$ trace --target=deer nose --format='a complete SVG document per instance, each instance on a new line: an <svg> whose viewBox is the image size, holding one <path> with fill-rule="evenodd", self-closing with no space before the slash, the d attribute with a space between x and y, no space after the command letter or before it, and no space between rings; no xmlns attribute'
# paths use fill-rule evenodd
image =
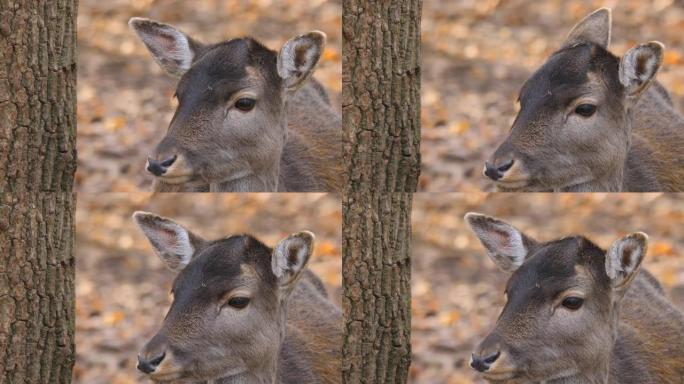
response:
<svg viewBox="0 0 684 384"><path fill-rule="evenodd" d="M144 356L138 355L138 360L137 369L144 373L148 374L153 373L164 359L166 355L164 351L161 354L155 357L147 360Z"/></svg>
<svg viewBox="0 0 684 384"><path fill-rule="evenodd" d="M156 176L160 176L164 174L168 169L175 161L177 158L176 154L174 156L165 160L161 161L148 157L147 170L151 173Z"/></svg>
<svg viewBox="0 0 684 384"><path fill-rule="evenodd" d="M501 179L508 170L510 170L514 163L514 159L511 159L501 163L498 165L487 162L485 162L485 167L484 174L495 181Z"/></svg>
<svg viewBox="0 0 684 384"><path fill-rule="evenodd" d="M472 356L471 367L480 372L484 372L488 370L494 362L498 359L500 355L500 350L494 353L487 356L479 356L473 353Z"/></svg>

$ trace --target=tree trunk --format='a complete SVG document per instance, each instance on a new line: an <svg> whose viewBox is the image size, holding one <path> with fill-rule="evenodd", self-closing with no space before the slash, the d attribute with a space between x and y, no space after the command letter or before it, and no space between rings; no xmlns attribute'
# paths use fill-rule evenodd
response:
<svg viewBox="0 0 684 384"><path fill-rule="evenodd" d="M74 260L73 256L75 197L72 191L76 159L76 0L29 1L0 0L0 383L70 383L74 357Z"/></svg>
<svg viewBox="0 0 684 384"><path fill-rule="evenodd" d="M343 121L345 137L345 153L348 170L343 200L343 267L345 330L342 376L344 383L406 383L410 362L410 224L412 193L416 188L420 165L419 145L420 133L420 22L421 0L389 1L345 0L343 8Z"/></svg>
<svg viewBox="0 0 684 384"><path fill-rule="evenodd" d="M73 256L75 195L68 193L43 193L32 199L21 199L8 194L2 195L0 206L0 270L0 384L11 383L71 383L71 371L74 361L74 260Z"/></svg>
<svg viewBox="0 0 684 384"><path fill-rule="evenodd" d="M21 197L26 192L71 191L76 163L76 0L44 0L40 1L20 0L1 0L0 5L0 192L9 192Z"/></svg>

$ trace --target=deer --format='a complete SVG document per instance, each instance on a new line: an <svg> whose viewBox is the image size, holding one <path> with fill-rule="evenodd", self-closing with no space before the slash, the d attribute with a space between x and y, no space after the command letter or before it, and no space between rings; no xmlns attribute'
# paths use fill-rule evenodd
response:
<svg viewBox="0 0 684 384"><path fill-rule="evenodd" d="M341 191L343 175L341 119L332 106L325 88L311 77L325 47L326 35L320 31L313 31L289 39L278 52L272 51L252 37L237 38L214 44L203 44L173 26L149 19L135 17L129 20L129 27L134 31L163 70L179 79L174 96L178 105L165 135L148 158L144 168L154 177L153 190L157 192L284 192Z"/></svg>
<svg viewBox="0 0 684 384"><path fill-rule="evenodd" d="M655 78L663 60L664 45L656 40L630 48L621 59L608 51L611 38L611 9L602 8L587 16L573 28L562 45L522 86L518 98L520 109L506 138L486 162L482 173L491 180L498 191L614 192L683 191L684 185L684 118L674 107L669 93Z"/></svg>
<svg viewBox="0 0 684 384"><path fill-rule="evenodd" d="M173 282L173 301L158 332L146 343L138 355L137 368L155 382L164 383L253 384L341 383L342 314L340 310L330 301L322 281L306 267L314 246L314 234L307 231L298 232L283 239L272 249L251 235L235 235L211 241L206 240L174 221L148 212L135 212L132 217L152 245L156 254L168 268L177 274Z"/></svg>
<svg viewBox="0 0 684 384"><path fill-rule="evenodd" d="M645 233L635 232L615 240L606 251L584 236L568 236L548 242L537 241L505 221L473 212L465 215L466 221L498 268L509 274L505 292L506 302L494 328L473 351L470 365L483 378L492 383L541 383L680 384L684 379L684 313L670 302L658 280L641 266L647 251L648 237Z"/></svg>

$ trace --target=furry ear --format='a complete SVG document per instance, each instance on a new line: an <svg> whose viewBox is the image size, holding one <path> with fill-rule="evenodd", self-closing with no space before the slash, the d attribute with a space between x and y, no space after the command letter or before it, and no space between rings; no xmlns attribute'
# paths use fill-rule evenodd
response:
<svg viewBox="0 0 684 384"><path fill-rule="evenodd" d="M326 37L325 33L318 31L313 31L306 34L298 36L286 42L279 52L277 59L277 67L278 73L284 80L286 89L292 91L297 89L302 86L307 79L311 76L316 65L325 47Z"/></svg>
<svg viewBox="0 0 684 384"><path fill-rule="evenodd" d="M638 97L645 91L655 78L663 59L664 45L656 41L651 42L639 45L631 49L625 54L620 63L619 72L619 78L626 91L626 96L634 98Z"/></svg>
<svg viewBox="0 0 684 384"><path fill-rule="evenodd" d="M563 45L563 49L577 44L586 43L593 43L598 45L607 50L610 43L611 38L612 18L610 8L601 8L590 14L576 24L568 35Z"/></svg>
<svg viewBox="0 0 684 384"><path fill-rule="evenodd" d="M486 249L490 257L501 270L508 272L512 272L522 265L529 252L529 247L537 242L521 232L511 225L503 221L484 215L470 212L465 215L465 220L470 226L472 230Z"/></svg>
<svg viewBox="0 0 684 384"><path fill-rule="evenodd" d="M648 244L648 237L645 233L637 232L615 241L606 253L605 266L607 275L611 280L612 289L623 290L628 287L631 282L638 272L642 261L646 253Z"/></svg>
<svg viewBox="0 0 684 384"><path fill-rule="evenodd" d="M129 26L136 33L146 46L158 64L169 73L177 77L182 76L191 66L195 57L202 45L174 27L160 22L143 18L134 17L129 20Z"/></svg>
<svg viewBox="0 0 684 384"><path fill-rule="evenodd" d="M312 232L307 231L303 231L291 235L279 242L275 248L272 260L272 271L278 280L278 284L283 288L291 290L294 286L305 267L313 251L315 236Z"/></svg>
<svg viewBox="0 0 684 384"><path fill-rule="evenodd" d="M203 240L172 220L155 215L151 213L138 211L133 214L133 218L150 242L156 253L171 271L179 272L187 266L195 254L196 250Z"/></svg>

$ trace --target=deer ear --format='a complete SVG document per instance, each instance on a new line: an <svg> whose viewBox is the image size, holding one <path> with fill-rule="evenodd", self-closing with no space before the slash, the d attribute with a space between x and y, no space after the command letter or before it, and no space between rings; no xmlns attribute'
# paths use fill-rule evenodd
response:
<svg viewBox="0 0 684 384"><path fill-rule="evenodd" d="M501 270L508 272L513 272L523 263L529 252L529 248L537 242L521 232L511 225L503 221L484 215L476 213L468 213L464 216L466 221L480 241L487 250L490 257Z"/></svg>
<svg viewBox="0 0 684 384"><path fill-rule="evenodd" d="M143 18L134 17L129 20L129 26L136 33L146 46L158 64L169 73L177 77L182 76L191 66L196 55L199 51L202 45L185 34L172 26L155 21Z"/></svg>
<svg viewBox="0 0 684 384"><path fill-rule="evenodd" d="M605 262L606 273L611 280L612 289L624 290L631 282L638 272L642 261L646 253L648 242L648 237L645 233L637 232L615 241L611 246L607 252Z"/></svg>
<svg viewBox="0 0 684 384"><path fill-rule="evenodd" d="M133 218L150 242L156 253L171 271L179 272L187 266L191 260L196 250L203 240L189 231L179 224L171 220L146 212L142 212L138 211L133 214Z"/></svg>
<svg viewBox="0 0 684 384"><path fill-rule="evenodd" d="M601 8L587 16L575 25L567 37L563 45L563 49L577 44L586 43L594 43L605 49L609 46L611 38L611 28L612 21L611 10L608 8Z"/></svg>
<svg viewBox="0 0 684 384"><path fill-rule="evenodd" d="M283 288L292 289L298 278L305 267L313 251L315 235L307 230L291 235L279 242L275 248L272 260L272 270L278 281L278 284Z"/></svg>
<svg viewBox="0 0 684 384"><path fill-rule="evenodd" d="M620 63L619 72L619 78L626 91L627 97L638 97L645 91L654 79L662 63L663 58L664 46L661 42L655 41L639 45L631 49L625 54Z"/></svg>
<svg viewBox="0 0 684 384"><path fill-rule="evenodd" d="M326 34L320 31L313 31L306 34L298 36L286 42L279 52L277 60L277 67L278 73L284 80L286 89L292 91L297 89L303 85L306 80L310 77L323 51L326 40Z"/></svg>

